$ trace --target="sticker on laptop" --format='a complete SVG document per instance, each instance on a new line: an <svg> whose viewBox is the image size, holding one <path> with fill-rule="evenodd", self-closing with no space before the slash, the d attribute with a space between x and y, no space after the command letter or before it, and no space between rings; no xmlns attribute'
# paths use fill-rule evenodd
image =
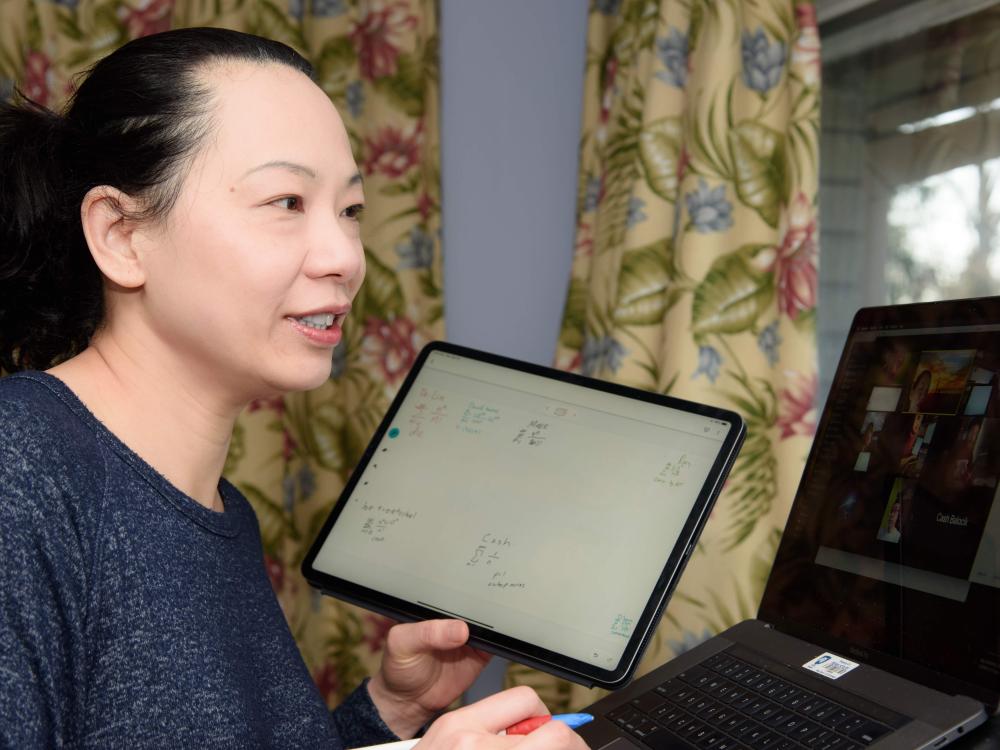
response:
<svg viewBox="0 0 1000 750"><path fill-rule="evenodd" d="M825 653L802 665L804 668L822 675L831 679L837 679L841 677L859 666L859 664L830 653Z"/></svg>

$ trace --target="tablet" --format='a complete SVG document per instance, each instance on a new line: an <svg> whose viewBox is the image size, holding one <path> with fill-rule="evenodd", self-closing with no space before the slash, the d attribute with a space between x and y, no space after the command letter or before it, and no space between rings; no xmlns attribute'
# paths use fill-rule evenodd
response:
<svg viewBox="0 0 1000 750"><path fill-rule="evenodd" d="M618 687L628 682L692 551L746 432L743 420L734 412L582 377L443 342L433 342L423 349L302 565L306 580L325 593L403 621L448 617L467 621L474 646L587 686Z"/></svg>

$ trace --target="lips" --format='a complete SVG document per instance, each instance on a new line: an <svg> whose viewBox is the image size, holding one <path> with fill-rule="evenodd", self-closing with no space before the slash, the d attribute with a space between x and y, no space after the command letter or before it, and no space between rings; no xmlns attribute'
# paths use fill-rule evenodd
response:
<svg viewBox="0 0 1000 750"><path fill-rule="evenodd" d="M285 317L293 326L296 330L312 342L324 346L335 346L340 342L342 335L341 324L351 308L349 304L322 308L298 314L289 315Z"/></svg>
<svg viewBox="0 0 1000 750"><path fill-rule="evenodd" d="M310 311L286 316L289 319L312 328L323 329L329 328L335 325L340 326L350 310L350 304L322 308Z"/></svg>

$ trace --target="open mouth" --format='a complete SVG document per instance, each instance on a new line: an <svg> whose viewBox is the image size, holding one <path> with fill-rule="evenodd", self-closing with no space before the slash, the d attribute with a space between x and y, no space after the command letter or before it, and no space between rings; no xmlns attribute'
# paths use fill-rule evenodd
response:
<svg viewBox="0 0 1000 750"><path fill-rule="evenodd" d="M293 320L307 327L319 330L325 330L341 322L345 316L344 314L321 313L299 317L294 317Z"/></svg>

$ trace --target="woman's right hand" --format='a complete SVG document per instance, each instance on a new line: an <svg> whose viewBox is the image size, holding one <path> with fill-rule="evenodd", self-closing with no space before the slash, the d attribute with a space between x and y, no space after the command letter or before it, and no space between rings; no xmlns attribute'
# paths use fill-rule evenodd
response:
<svg viewBox="0 0 1000 750"><path fill-rule="evenodd" d="M511 750L516 747L520 750L588 750L588 746L578 734L561 722L550 721L528 735L508 736L498 734L507 727L531 717L550 714L545 705L531 688L522 686L506 690L469 705L444 714L433 723L419 743L418 750Z"/></svg>

